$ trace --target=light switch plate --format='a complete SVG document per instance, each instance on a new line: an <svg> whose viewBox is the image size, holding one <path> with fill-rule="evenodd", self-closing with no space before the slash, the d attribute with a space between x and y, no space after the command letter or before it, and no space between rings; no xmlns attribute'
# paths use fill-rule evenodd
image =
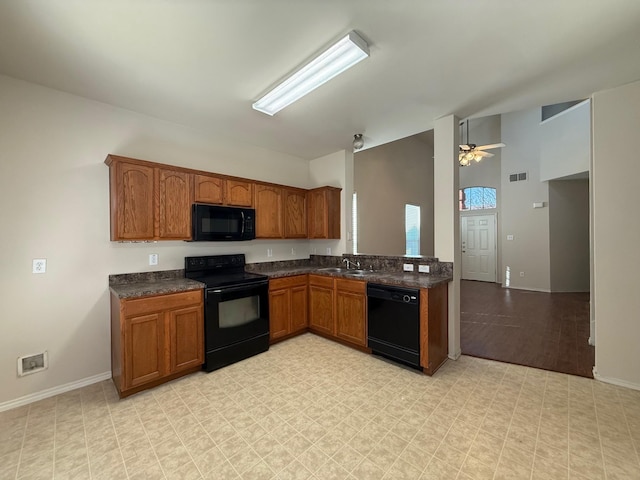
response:
<svg viewBox="0 0 640 480"><path fill-rule="evenodd" d="M507 235L507 240L512 240L514 239L514 235Z"/></svg>
<svg viewBox="0 0 640 480"><path fill-rule="evenodd" d="M414 265L412 264L403 264L403 270L407 272L413 272L414 270Z"/></svg>
<svg viewBox="0 0 640 480"><path fill-rule="evenodd" d="M430 266L428 265L419 265L418 268L419 273L429 273L430 271Z"/></svg>

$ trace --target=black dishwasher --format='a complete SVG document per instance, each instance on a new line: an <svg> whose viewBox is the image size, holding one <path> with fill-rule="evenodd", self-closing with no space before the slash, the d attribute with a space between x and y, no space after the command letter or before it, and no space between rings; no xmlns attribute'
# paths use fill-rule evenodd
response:
<svg viewBox="0 0 640 480"><path fill-rule="evenodd" d="M367 287L368 315L368 347L375 353L406 364L416 368L420 368L420 311L419 290L393 286L369 283Z"/></svg>

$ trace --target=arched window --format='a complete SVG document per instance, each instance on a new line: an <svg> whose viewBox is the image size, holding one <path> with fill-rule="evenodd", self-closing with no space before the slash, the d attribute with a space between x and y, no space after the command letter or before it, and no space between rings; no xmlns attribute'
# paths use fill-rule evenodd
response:
<svg viewBox="0 0 640 480"><path fill-rule="evenodd" d="M459 207L460 211L472 210L489 209L497 208L496 189L491 187L474 186L460 189L459 194Z"/></svg>

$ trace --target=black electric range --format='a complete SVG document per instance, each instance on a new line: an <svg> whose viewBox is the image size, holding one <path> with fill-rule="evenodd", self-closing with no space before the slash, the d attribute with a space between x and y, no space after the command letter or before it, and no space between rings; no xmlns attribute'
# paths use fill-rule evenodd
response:
<svg viewBox="0 0 640 480"><path fill-rule="evenodd" d="M245 254L185 257L185 277L205 283L205 306L204 310L205 328L205 361L203 368L209 372L268 350L269 342L268 276L245 272Z"/></svg>

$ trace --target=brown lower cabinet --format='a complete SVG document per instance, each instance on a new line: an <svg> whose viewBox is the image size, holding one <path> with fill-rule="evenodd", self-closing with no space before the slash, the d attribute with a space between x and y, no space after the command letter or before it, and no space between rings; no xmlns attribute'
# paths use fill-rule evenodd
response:
<svg viewBox="0 0 640 480"><path fill-rule="evenodd" d="M448 359L448 285L444 283L428 289L420 289L420 363L424 372L431 375Z"/></svg>
<svg viewBox="0 0 640 480"><path fill-rule="evenodd" d="M112 293L111 304L112 377L121 398L186 374L199 370L204 360L203 290L178 293L131 299L121 299Z"/></svg>
<svg viewBox="0 0 640 480"><path fill-rule="evenodd" d="M366 347L366 282L362 281L314 275L309 275L309 330L346 342L362 347Z"/></svg>
<svg viewBox="0 0 640 480"><path fill-rule="evenodd" d="M269 307L270 329L270 341L272 342L286 338L291 335L305 331L308 325L307 318L307 301L308 295L307 291L308 279L306 274L289 277L274 279L269 282Z"/></svg>

